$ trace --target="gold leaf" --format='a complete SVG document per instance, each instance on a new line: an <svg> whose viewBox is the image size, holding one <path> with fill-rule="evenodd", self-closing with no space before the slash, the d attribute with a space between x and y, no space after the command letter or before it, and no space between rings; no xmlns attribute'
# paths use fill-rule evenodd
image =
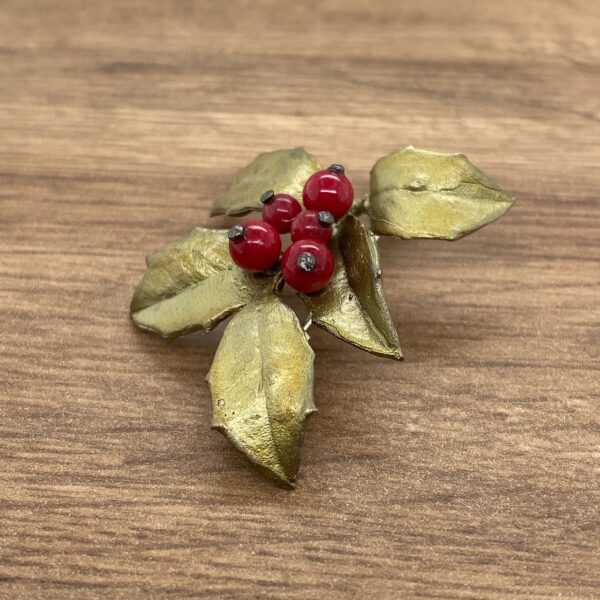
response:
<svg viewBox="0 0 600 600"><path fill-rule="evenodd" d="M275 276L253 275L238 268L231 260L228 249L227 231L197 228L189 236L170 245L163 250L147 258L148 268L134 294L131 305L131 313L134 321L140 328L158 333L164 337L170 338L201 329L208 331L233 312L243 307L247 302L271 293L275 284Z"/></svg>
<svg viewBox="0 0 600 600"><path fill-rule="evenodd" d="M254 160L235 175L228 190L215 203L210 215L241 215L256 210L261 210L260 196L266 191L271 189L278 193L285 193L290 194L301 201L304 183L312 174L320 169L320 165L313 156L308 154L302 147L292 149L275 151L259 154Z"/></svg>
<svg viewBox="0 0 600 600"><path fill-rule="evenodd" d="M304 428L305 417L316 410L312 398L314 354L294 312L281 301L278 296L274 295L249 304L236 314L226 328L207 378L213 401L213 427L224 433L236 447L263 470L280 482L292 486L298 467Z"/></svg>
<svg viewBox="0 0 600 600"><path fill-rule="evenodd" d="M136 312L157 303L162 300L173 296L187 287L199 282L220 271L231 268L233 264L229 255L227 231L196 228L190 235L171 244L159 252L147 257L146 261L148 268L136 290L131 305L131 311Z"/></svg>
<svg viewBox="0 0 600 600"><path fill-rule="evenodd" d="M324 290L315 294L300 294L310 311L313 322L340 338L360 348L378 355L398 359L402 358L397 334L383 295L380 266L375 236L363 226L361 222L353 216L348 215L342 222L339 230L331 246L336 256L336 268L333 278Z"/></svg>
<svg viewBox="0 0 600 600"><path fill-rule="evenodd" d="M512 206L514 200L506 195L462 154L448 154L432 152L408 147L379 159L372 169L368 209L374 233L397 236L403 238L437 238L449 240L459 239L500 217Z"/></svg>

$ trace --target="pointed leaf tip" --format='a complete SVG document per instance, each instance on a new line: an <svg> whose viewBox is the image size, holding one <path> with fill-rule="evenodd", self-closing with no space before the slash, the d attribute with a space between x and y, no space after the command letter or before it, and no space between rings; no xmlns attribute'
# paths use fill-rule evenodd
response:
<svg viewBox="0 0 600 600"><path fill-rule="evenodd" d="M226 329L207 377L213 401L213 427L224 433L234 446L277 481L292 487L298 468L306 416L315 410L312 397L314 354L294 312L275 295L249 304L234 316Z"/></svg>
<svg viewBox="0 0 600 600"><path fill-rule="evenodd" d="M515 200L502 192L497 185L478 169L462 154L445 154L416 149L410 146L379 159L372 169L368 209L374 233L405 238L434 238L450 240L459 239L502 216L513 204Z"/></svg>
<svg viewBox="0 0 600 600"><path fill-rule="evenodd" d="M348 215L343 221L334 239L332 247L336 257L336 268L333 278L324 290L316 294L300 294L309 309L314 323L347 342L372 353L389 358L402 359L398 336L383 295L382 277L375 237L355 216Z"/></svg>

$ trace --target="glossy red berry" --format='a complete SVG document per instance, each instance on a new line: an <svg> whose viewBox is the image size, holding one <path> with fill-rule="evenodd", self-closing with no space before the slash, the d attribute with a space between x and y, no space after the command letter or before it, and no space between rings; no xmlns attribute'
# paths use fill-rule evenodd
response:
<svg viewBox="0 0 600 600"><path fill-rule="evenodd" d="M335 265L334 256L327 246L315 240L301 240L290 245L285 252L282 259L282 271L284 280L293 288L304 293L316 292L324 288L331 279Z"/></svg>
<svg viewBox="0 0 600 600"><path fill-rule="evenodd" d="M300 203L292 196L288 194L276 194L271 190L262 194L261 201L263 208L262 215L264 220L275 228L280 233L289 233L292 225L293 221L302 210Z"/></svg>
<svg viewBox="0 0 600 600"><path fill-rule="evenodd" d="M337 220L345 215L351 207L354 196L353 186L346 176L342 165L333 164L327 169L315 173L306 181L303 192L303 198L304 204L307 209L320 211L325 210L331 212Z"/></svg>
<svg viewBox="0 0 600 600"><path fill-rule="evenodd" d="M332 224L336 221L331 212L327 211L320 211L306 210L298 215L292 223L291 232L291 237L293 242L308 239L319 241L327 245L331 239L333 232Z"/></svg>
<svg viewBox="0 0 600 600"><path fill-rule="evenodd" d="M240 225L235 225L228 232L230 254L234 262L243 269L255 272L267 271L274 266L278 259L281 251L281 239L279 234L273 226L261 220L250 220Z"/></svg>

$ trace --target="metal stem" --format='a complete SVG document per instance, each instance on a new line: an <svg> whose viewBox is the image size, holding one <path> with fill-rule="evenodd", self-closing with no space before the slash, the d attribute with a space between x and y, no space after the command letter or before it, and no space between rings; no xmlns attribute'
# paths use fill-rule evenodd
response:
<svg viewBox="0 0 600 600"><path fill-rule="evenodd" d="M368 204L369 198L369 194L367 194L355 202L353 204L349 212L352 216L358 216L366 212Z"/></svg>

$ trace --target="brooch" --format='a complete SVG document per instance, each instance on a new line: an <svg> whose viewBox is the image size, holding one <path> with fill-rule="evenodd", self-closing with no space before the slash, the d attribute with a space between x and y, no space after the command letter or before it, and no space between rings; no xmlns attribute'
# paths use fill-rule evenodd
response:
<svg viewBox="0 0 600 600"><path fill-rule="evenodd" d="M130 309L136 326L169 338L200 330L208 331L231 315L207 376L213 403L213 426L266 474L285 485L293 486L297 473L306 417L316 410L313 400L313 354L306 331L313 323L346 342L377 355L398 360L402 358L398 335L384 297L377 245L378 236L456 240L499 218L515 202L462 154L444 154L407 147L379 159L372 168L369 194L355 200L353 187L342 165L334 164L325 169L302 148L262 153L235 175L228 189L215 203L211 215L239 216L259 210L263 217L251 219L225 230L198 227L184 238L147 257L147 269L134 294ZM280 294L285 285L296 290L311 315L304 327ZM370 225L366 226L359 217L367 214Z"/></svg>

